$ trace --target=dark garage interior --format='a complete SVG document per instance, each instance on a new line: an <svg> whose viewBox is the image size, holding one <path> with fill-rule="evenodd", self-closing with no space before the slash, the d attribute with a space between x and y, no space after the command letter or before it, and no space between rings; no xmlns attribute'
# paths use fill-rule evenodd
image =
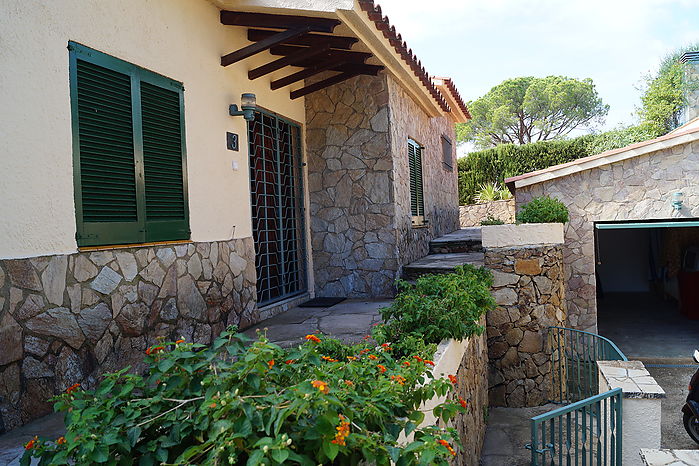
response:
<svg viewBox="0 0 699 466"><path fill-rule="evenodd" d="M599 333L615 342L629 358L690 358L695 347L699 347L699 222L664 222L612 223L597 224L595 229L598 329Z"/></svg>

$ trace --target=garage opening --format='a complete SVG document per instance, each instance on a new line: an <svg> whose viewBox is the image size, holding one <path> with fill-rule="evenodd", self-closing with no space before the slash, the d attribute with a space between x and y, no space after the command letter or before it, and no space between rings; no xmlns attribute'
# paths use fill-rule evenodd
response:
<svg viewBox="0 0 699 466"><path fill-rule="evenodd" d="M650 221L646 222L614 222L596 223L595 228L598 332L614 341L627 356L641 358L690 358L693 350L699 346L699 221Z"/></svg>

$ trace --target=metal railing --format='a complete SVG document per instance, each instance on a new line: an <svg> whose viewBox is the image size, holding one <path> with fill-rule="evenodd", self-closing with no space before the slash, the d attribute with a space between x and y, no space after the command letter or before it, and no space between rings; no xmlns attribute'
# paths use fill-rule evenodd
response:
<svg viewBox="0 0 699 466"><path fill-rule="evenodd" d="M618 388L588 398L535 417L531 419L531 443L526 446L531 452L531 466L556 465L597 465L614 466L621 465L622 451L622 390Z"/></svg>
<svg viewBox="0 0 699 466"><path fill-rule="evenodd" d="M597 395L599 391L599 381L597 361L610 360L628 360L621 350L609 339L593 333L561 327L549 327L549 346L551 354L551 366L552 382L550 395L552 401L557 403L574 402Z"/></svg>

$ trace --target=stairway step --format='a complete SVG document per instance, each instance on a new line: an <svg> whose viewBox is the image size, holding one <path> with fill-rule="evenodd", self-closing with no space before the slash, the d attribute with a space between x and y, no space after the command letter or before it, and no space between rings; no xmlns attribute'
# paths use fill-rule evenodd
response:
<svg viewBox="0 0 699 466"><path fill-rule="evenodd" d="M430 254L468 253L469 252L481 252L483 249L482 244L481 227L470 227L461 229L430 241Z"/></svg>
<svg viewBox="0 0 699 466"><path fill-rule="evenodd" d="M468 253L431 254L409 264L403 267L403 278L406 280L413 280L420 276L425 274L446 273L450 273L454 271L456 267L461 265L470 264L477 266L484 266L484 254L479 252L470 252Z"/></svg>

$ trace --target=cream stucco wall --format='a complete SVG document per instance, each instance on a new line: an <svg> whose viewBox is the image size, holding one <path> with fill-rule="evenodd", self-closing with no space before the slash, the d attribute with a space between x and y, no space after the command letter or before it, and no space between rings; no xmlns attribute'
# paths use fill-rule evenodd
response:
<svg viewBox="0 0 699 466"><path fill-rule="evenodd" d="M271 92L268 82L286 70L252 82L247 79L248 69L270 60L269 54L261 54L226 68L219 66L220 56L246 45L245 29L220 25L218 8L206 0L53 0L49 2L34 0L4 0L0 5L0 125L0 199L0 259L66 253L76 251L68 63L67 41L72 40L184 83L190 219L193 241L210 241L251 236L246 127L243 118L227 116L228 104L238 103L242 92L256 92L259 105L303 124L304 116L304 99L290 101L288 88ZM229 152L224 145L226 130L240 134L240 152ZM238 162L238 170L232 170L232 161Z"/></svg>

